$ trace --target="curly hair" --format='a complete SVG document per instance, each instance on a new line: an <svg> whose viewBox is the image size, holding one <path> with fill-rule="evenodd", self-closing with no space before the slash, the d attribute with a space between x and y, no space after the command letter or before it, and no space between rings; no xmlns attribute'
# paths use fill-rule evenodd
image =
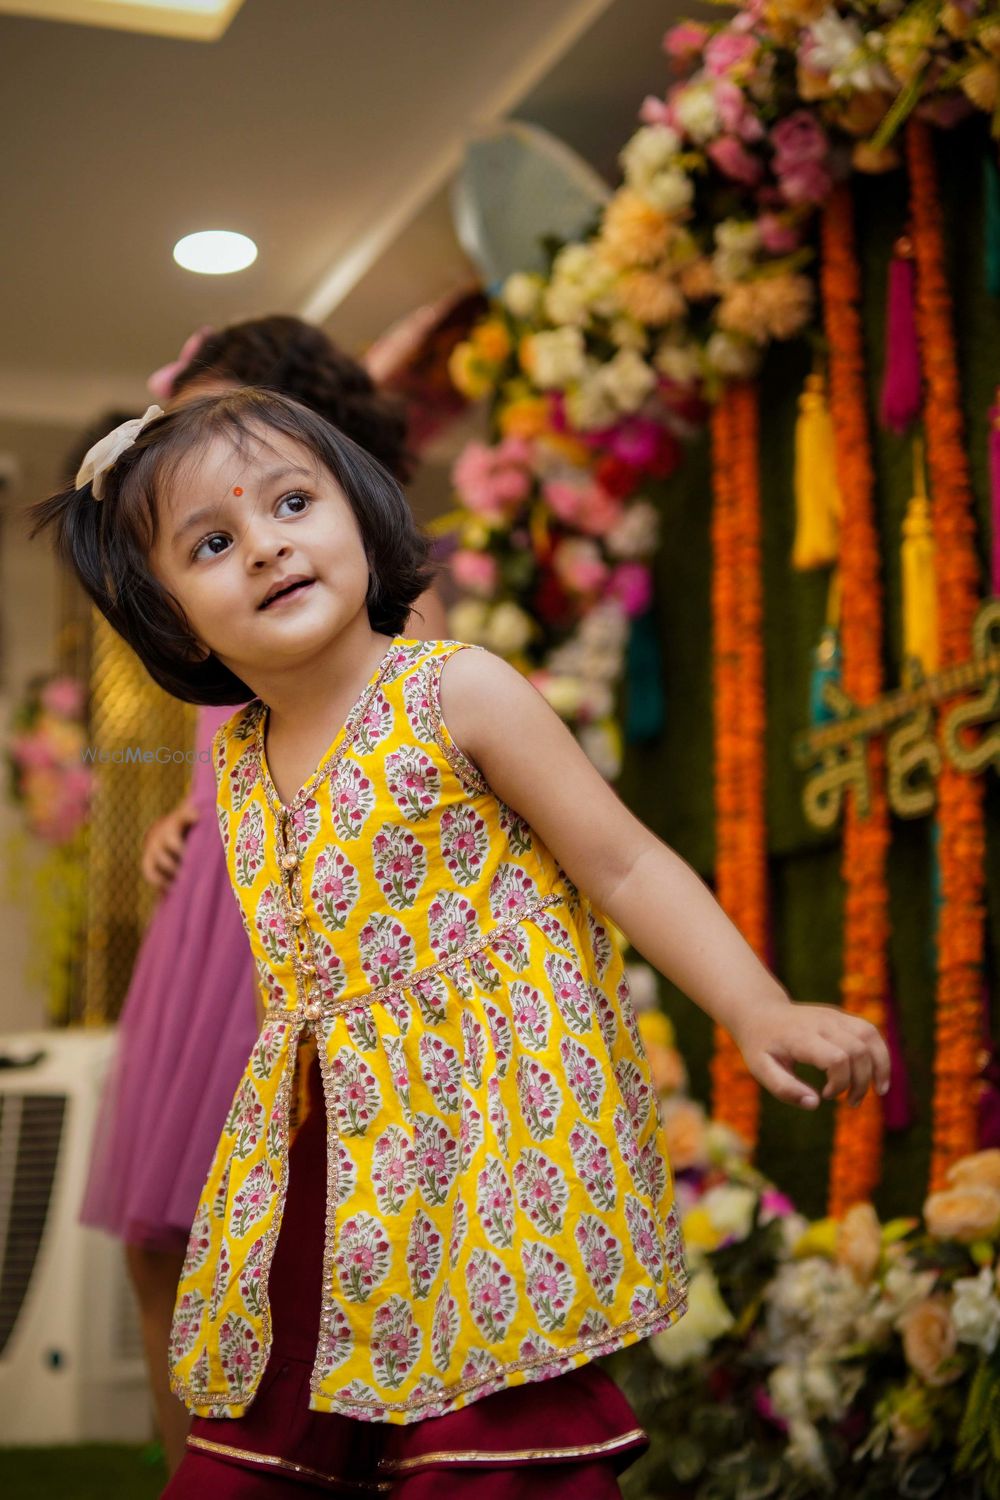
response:
<svg viewBox="0 0 1000 1500"><path fill-rule="evenodd" d="M273 315L230 325L207 336L192 359L173 380L171 396L208 378L220 378L242 385L276 390L318 413L374 457L402 484L412 476L412 459L406 448L407 422L404 407L398 400L379 391L364 367L336 346L321 329L291 315Z"/></svg>
<svg viewBox="0 0 1000 1500"><path fill-rule="evenodd" d="M152 421L106 474L104 500L95 504L91 484L69 488L28 508L32 538L51 525L59 558L70 567L113 628L133 648L154 680L173 696L195 704L228 705L254 697L253 691L211 652L205 657L179 602L157 579L148 562L160 534L160 503L166 487L190 453L221 434L239 450L270 429L302 443L334 477L354 512L370 569L366 608L372 630L391 636L403 630L412 604L430 583L429 542L418 529L398 482L366 451L315 411L274 391L247 387L220 395L202 396Z"/></svg>

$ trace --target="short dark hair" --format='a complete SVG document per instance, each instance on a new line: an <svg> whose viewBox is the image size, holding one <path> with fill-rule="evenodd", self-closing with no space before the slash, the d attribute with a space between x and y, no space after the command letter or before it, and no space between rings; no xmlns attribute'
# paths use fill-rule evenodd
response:
<svg viewBox="0 0 1000 1500"><path fill-rule="evenodd" d="M52 525L58 557L74 571L102 614L138 655L154 680L172 695L194 704L225 705L252 699L254 691L213 655L198 660L198 645L179 603L152 574L148 560L160 531L159 500L163 485L196 446L222 434L240 447L269 429L302 442L334 477L349 502L360 531L370 571L367 610L372 629L391 636L402 632L413 602L432 580L428 541L417 527L397 480L366 451L312 410L278 393L248 387L222 395L202 397L150 423L105 476L103 500L95 503L90 485L65 490L29 508L30 537Z"/></svg>
<svg viewBox="0 0 1000 1500"><path fill-rule="evenodd" d="M372 455L403 484L412 477L413 459L407 448L407 413L403 401L379 389L363 365L333 343L322 329L293 315L275 314L229 325L206 335L191 360L173 377L171 398L202 380L218 378L240 385L277 390L320 414Z"/></svg>

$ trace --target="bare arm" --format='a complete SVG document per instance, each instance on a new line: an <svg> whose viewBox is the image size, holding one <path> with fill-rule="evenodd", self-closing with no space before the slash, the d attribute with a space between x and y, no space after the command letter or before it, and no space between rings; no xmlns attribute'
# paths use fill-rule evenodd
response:
<svg viewBox="0 0 1000 1500"><path fill-rule="evenodd" d="M823 1098L845 1093L857 1105L873 1081L882 1094L889 1085L889 1053L875 1027L832 1006L796 1004L760 961L693 870L629 812L585 756L570 732L527 681L505 662L484 652L461 651L447 661L441 681L442 712L451 735L482 771L496 795L513 807L538 833L571 879L611 918L643 956L734 1036L755 1079L780 1098L812 1109L820 1099L794 1073L796 1063L812 1064L828 1074Z"/></svg>

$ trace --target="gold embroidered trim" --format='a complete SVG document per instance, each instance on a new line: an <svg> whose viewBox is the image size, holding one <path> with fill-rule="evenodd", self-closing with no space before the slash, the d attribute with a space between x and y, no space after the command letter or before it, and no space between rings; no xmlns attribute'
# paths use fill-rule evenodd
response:
<svg viewBox="0 0 1000 1500"><path fill-rule="evenodd" d="M378 1465L378 1473L400 1473L413 1470L423 1465L448 1463L501 1465L506 1461L557 1459L567 1460L592 1457L615 1452L640 1441L649 1441L645 1429L637 1428L616 1438L600 1443L567 1448L546 1448L496 1451L476 1450L461 1451L457 1450L434 1452L403 1459L381 1459Z"/></svg>
<svg viewBox="0 0 1000 1500"><path fill-rule="evenodd" d="M483 795L489 791L488 783L480 770L465 754L452 738L443 720L439 694L441 673L445 662L457 654L457 650L452 650L445 655L434 657L424 664L423 673L427 686L428 703L437 746L442 752L463 788L471 794ZM465 648L460 646L456 649L482 649L472 646Z"/></svg>
<svg viewBox="0 0 1000 1500"><path fill-rule="evenodd" d="M406 975L404 980L396 981L352 996L340 998L332 1002L320 1000L325 1018L345 1013L364 1005L380 1004L418 986L422 982L494 946L496 941L524 923L536 919L544 910L566 904L565 896L551 894L527 906L503 923L491 929L487 934L474 937L446 957ZM268 1018L292 1018L299 1020L306 1018L302 1004L293 1009L271 1004L265 1013Z"/></svg>
<svg viewBox="0 0 1000 1500"><path fill-rule="evenodd" d="M195 1436L187 1436L187 1446L207 1452L259 1464L330 1484L350 1484L356 1489L362 1489L375 1493L388 1493L392 1484L360 1479L345 1479L339 1476L327 1474L278 1456L255 1452Z"/></svg>
<svg viewBox="0 0 1000 1500"><path fill-rule="evenodd" d="M401 638L397 636L392 641L376 671L350 712L333 744L322 761L287 805L282 803L268 771L264 747L265 705L261 703L253 726L255 754L259 778L271 811L279 818L284 814L291 814L299 810L330 774L353 743L358 728L372 700L382 686Z"/></svg>

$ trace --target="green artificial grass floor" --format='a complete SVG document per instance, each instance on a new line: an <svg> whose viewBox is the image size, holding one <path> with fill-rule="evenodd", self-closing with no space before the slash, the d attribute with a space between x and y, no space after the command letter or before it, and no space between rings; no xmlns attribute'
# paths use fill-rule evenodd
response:
<svg viewBox="0 0 1000 1500"><path fill-rule="evenodd" d="M156 1500L167 1480L159 1447L149 1446L95 1445L44 1448L0 1448L0 1495L5 1500Z"/></svg>

